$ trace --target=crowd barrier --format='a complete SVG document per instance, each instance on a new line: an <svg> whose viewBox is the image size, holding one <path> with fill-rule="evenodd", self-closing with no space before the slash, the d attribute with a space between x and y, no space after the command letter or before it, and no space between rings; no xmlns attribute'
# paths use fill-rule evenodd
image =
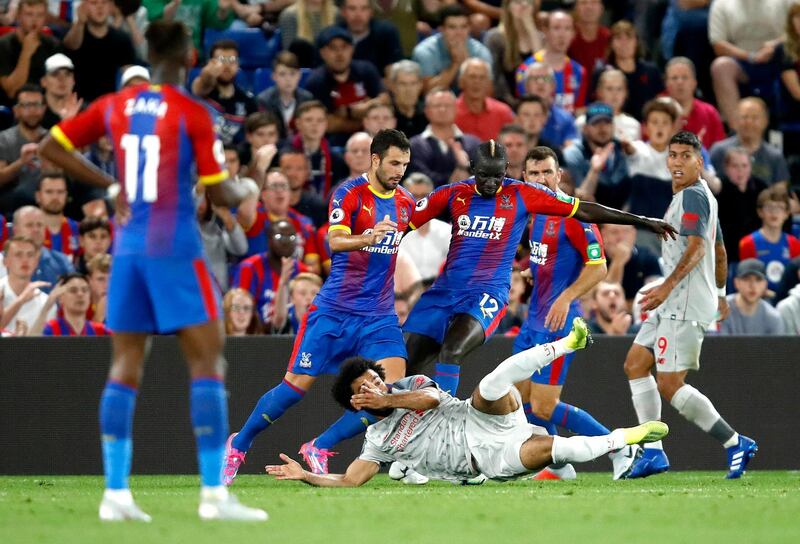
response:
<svg viewBox="0 0 800 544"><path fill-rule="evenodd" d="M109 338L13 338L0 341L0 474L98 474L102 473L97 416L97 409L110 358ZM700 373L690 373L688 381L706 394L733 428L759 441L760 450L751 469L798 469L800 462L796 455L800 337L709 337L704 342ZM133 472L138 474L191 473L196 471L193 437L189 421L187 372L174 337L154 338L139 396L135 419ZM564 389L563 400L586 409L609 428L637 423L622 365L631 337L600 338L587 350L578 353ZM231 429L239 429L260 396L283 378L293 339L287 337L230 338L226 346ZM281 451L296 458L299 446L323 430L342 413L330 396L331 376L321 377L302 402L256 439L242 472L261 473L265 464L277 461ZM664 444L674 470L724 470L726 454L716 441L685 420L665 401L662 416L672 429ZM479 379L511 352L511 339L496 338L472 354L462 369L460 396L465 397L477 384ZM361 439L352 439L341 445L339 454L331 460L331 469L341 472L360 450ZM577 467L579 471L603 471L611 469L606 458Z"/></svg>

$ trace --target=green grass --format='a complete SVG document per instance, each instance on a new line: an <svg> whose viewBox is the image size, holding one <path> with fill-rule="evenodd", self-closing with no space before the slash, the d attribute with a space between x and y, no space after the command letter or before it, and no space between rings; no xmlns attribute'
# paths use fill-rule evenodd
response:
<svg viewBox="0 0 800 544"><path fill-rule="evenodd" d="M695 472L669 473L644 480L612 482L607 474L582 473L576 482L521 482L464 487L438 482L422 487L403 486L381 475L361 489L318 489L294 482L278 482L266 476L240 476L234 488L243 503L268 509L270 521L260 524L202 523L196 518L197 480L195 476L140 476L132 478L132 489L139 505L154 517L153 524L101 524L96 518L102 483L101 477L0 477L0 543L58 543L149 544L153 542L245 544L331 543L402 543L425 542L440 544L527 542L531 544L638 541L677 544L687 542L724 543L800 542L800 472L752 472L739 481L724 481L722 472Z"/></svg>

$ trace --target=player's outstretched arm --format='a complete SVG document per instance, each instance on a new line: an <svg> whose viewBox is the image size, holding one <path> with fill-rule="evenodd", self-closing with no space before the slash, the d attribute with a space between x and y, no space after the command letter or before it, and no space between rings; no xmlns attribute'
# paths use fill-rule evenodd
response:
<svg viewBox="0 0 800 544"><path fill-rule="evenodd" d="M280 480L297 480L314 486L325 487L358 487L370 480L379 471L379 465L373 462L357 459L351 463L345 474L315 474L305 470L299 463L285 454L280 454L280 458L286 464L280 465L269 465L265 467L266 472Z"/></svg>
<svg viewBox="0 0 800 544"><path fill-rule="evenodd" d="M38 151L39 156L53 163L64 170L69 176L85 183L101 187L106 188L115 183L114 179L102 171L91 163L81 155L75 151L70 151L48 134L39 145Z"/></svg>
<svg viewBox="0 0 800 544"><path fill-rule="evenodd" d="M574 217L584 222L603 223L626 224L643 227L656 233L665 240L669 237L675 240L676 236L676 231L671 225L661 219L651 218L636 215L609 207L593 202L581 201L575 214Z"/></svg>
<svg viewBox="0 0 800 544"><path fill-rule="evenodd" d="M351 405L358 410L365 409L384 410L389 409L428 410L438 407L440 403L439 390L433 386L411 391L399 391L395 393L384 393L373 384L364 380L358 393L351 397Z"/></svg>

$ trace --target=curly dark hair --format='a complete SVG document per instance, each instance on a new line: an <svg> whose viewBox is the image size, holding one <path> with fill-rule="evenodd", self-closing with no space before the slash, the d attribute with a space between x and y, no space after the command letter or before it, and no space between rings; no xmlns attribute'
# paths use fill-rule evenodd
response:
<svg viewBox="0 0 800 544"><path fill-rule="evenodd" d="M340 369L340 371L333 384L331 391L334 398L337 403L344 408L351 411L354 409L350 402L353 393L352 384L354 380L369 370L373 370L379 375L382 380L385 380L385 369L375 361L358 356L346 359Z"/></svg>

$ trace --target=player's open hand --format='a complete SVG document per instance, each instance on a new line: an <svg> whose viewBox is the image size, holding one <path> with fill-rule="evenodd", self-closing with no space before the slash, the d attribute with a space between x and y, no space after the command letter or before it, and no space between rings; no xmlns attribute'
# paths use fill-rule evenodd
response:
<svg viewBox="0 0 800 544"><path fill-rule="evenodd" d="M641 300L641 307L642 311L649 311L655 309L663 303L669 295L672 289L666 281L650 289L642 291L643 296Z"/></svg>
<svg viewBox="0 0 800 544"><path fill-rule="evenodd" d="M673 226L663 220L654 218L646 218L646 225L649 229L657 234L662 240L666 240L670 239L675 240L677 232Z"/></svg>
<svg viewBox="0 0 800 544"><path fill-rule="evenodd" d="M266 473L275 477L280 480L305 480L305 471L299 463L288 456L288 455L282 453L278 455L285 464L281 465L269 465L265 466Z"/></svg>
<svg viewBox="0 0 800 544"><path fill-rule="evenodd" d="M374 245L381 242L386 234L395 231L397 228L397 223L391 220L390 216L387 213L382 220L375 224L370 235L370 245Z"/></svg>
<svg viewBox="0 0 800 544"><path fill-rule="evenodd" d="M375 385L365 380L360 387L359 392L351 397L351 405L358 410L366 408L381 409L390 407L388 395L384 393Z"/></svg>

